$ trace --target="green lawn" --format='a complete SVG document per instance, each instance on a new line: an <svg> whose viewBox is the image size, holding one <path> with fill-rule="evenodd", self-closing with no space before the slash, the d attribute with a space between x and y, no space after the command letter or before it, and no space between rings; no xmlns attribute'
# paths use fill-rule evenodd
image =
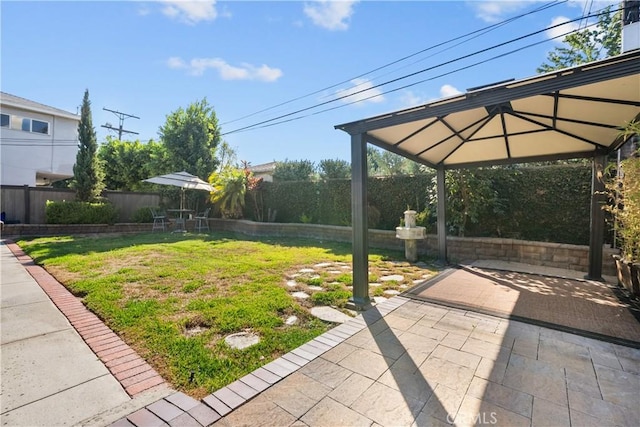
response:
<svg viewBox="0 0 640 427"><path fill-rule="evenodd" d="M231 235L181 235L158 233L129 236L92 238L62 237L24 239L17 242L38 264L42 265L71 291L155 368L174 387L198 398L218 389L315 337L334 326L311 317L308 310L313 304L343 307L351 291L351 245L307 240L238 238ZM406 288L416 280L435 273L434 269L402 262L403 253L375 251L370 255L370 281L375 282L387 274L402 274L406 280L385 282L371 288L372 295L383 295L385 290ZM261 343L243 350L234 350L224 342L225 335L250 330L261 337ZM305 300L296 299L290 294L295 291L306 291L311 297ZM291 327L284 322L292 315L298 316L299 322ZM324 267L307 272L320 263L325 263Z"/></svg>

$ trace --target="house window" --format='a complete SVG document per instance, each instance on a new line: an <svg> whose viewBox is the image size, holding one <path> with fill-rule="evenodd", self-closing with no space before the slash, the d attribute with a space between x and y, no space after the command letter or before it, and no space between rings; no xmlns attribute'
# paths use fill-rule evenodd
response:
<svg viewBox="0 0 640 427"><path fill-rule="evenodd" d="M32 121L31 119L31 131L37 133L48 134L48 123L43 121L33 119Z"/></svg>
<svg viewBox="0 0 640 427"><path fill-rule="evenodd" d="M11 129L20 130L28 132L38 133L45 134L49 134L49 123L44 121L33 119L23 117L14 115L2 114L2 127L10 127Z"/></svg>

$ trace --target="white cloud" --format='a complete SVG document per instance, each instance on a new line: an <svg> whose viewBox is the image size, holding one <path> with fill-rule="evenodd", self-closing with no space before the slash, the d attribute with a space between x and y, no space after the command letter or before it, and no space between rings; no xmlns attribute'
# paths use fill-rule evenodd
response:
<svg viewBox="0 0 640 427"><path fill-rule="evenodd" d="M187 66L185 62L179 57L171 57L167 60L167 64L169 68L175 69L186 68Z"/></svg>
<svg viewBox="0 0 640 427"><path fill-rule="evenodd" d="M305 3L303 11L312 21L316 25L329 30L347 30L349 25L348 22L353 12L353 6L358 1L342 0L320 0L310 3Z"/></svg>
<svg viewBox="0 0 640 427"><path fill-rule="evenodd" d="M548 38L552 39L561 35L578 30L579 26L578 22L568 22L569 18L562 16L558 16L553 18L548 28L545 33ZM564 37L556 39L557 42L563 42ZM565 24L555 27L553 27L560 24Z"/></svg>
<svg viewBox="0 0 640 427"><path fill-rule="evenodd" d="M146 16L150 14L151 12L151 10L147 6L143 4L138 9L138 15L141 16Z"/></svg>
<svg viewBox="0 0 640 427"><path fill-rule="evenodd" d="M524 9L528 10L533 8L536 2L544 2L544 0L468 0L468 4L475 10L477 17L487 22L492 23L498 22ZM615 5L619 3L619 0L568 0L567 5L578 8L586 12L590 10L593 12L609 5Z"/></svg>
<svg viewBox="0 0 640 427"><path fill-rule="evenodd" d="M409 90L405 90L400 97L401 108L408 108L413 107L424 104L428 101L425 98Z"/></svg>
<svg viewBox="0 0 640 427"><path fill-rule="evenodd" d="M567 4L571 6L579 8L584 11L588 11L590 8L592 12L593 11L598 10L607 6L608 5L616 5L621 2L618 0L569 0Z"/></svg>
<svg viewBox="0 0 640 427"><path fill-rule="evenodd" d="M161 0L164 5L162 12L163 14L169 17L191 25L193 25L201 21L212 21L216 19L218 15L215 5L216 5L216 0Z"/></svg>
<svg viewBox="0 0 640 427"><path fill-rule="evenodd" d="M234 66L219 58L194 58L187 62L179 57L170 57L167 61L167 67L174 69L184 69L190 74L196 76L202 76L207 69L213 69L217 71L221 79L226 80L253 80L267 82L272 82L278 80L283 74L281 70L277 68L273 68L266 65L256 66L247 63L243 63L238 66Z"/></svg>
<svg viewBox="0 0 640 427"><path fill-rule="evenodd" d="M359 78L351 81L353 85L351 88L336 90L336 95L339 97L346 97L341 101L347 103L357 102L361 104L364 102L379 103L384 101L384 97L379 88L372 88L373 84L371 81L363 78Z"/></svg>
<svg viewBox="0 0 640 427"><path fill-rule="evenodd" d="M444 84L440 89L440 96L444 98L445 97L451 97L457 95L464 93L463 92L451 85L447 84Z"/></svg>
<svg viewBox="0 0 640 427"><path fill-rule="evenodd" d="M477 17L487 22L493 23L504 19L505 17L526 7L531 6L532 2L530 1L507 1L496 0L492 1L472 1L468 3L475 9Z"/></svg>

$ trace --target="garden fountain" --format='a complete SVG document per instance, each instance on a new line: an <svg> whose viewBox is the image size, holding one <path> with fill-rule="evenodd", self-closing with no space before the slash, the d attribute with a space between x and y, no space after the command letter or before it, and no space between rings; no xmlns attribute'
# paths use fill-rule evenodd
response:
<svg viewBox="0 0 640 427"><path fill-rule="evenodd" d="M426 228L421 226L416 226L416 216L417 212L413 210L408 210L404 212L404 226L396 227L396 238L401 239L405 241L405 256L408 261L412 262L416 262L418 258L417 241L426 237Z"/></svg>

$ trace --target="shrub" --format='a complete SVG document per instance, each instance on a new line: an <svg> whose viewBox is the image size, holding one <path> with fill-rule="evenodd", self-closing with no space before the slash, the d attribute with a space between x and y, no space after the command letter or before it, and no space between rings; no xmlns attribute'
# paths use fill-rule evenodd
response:
<svg viewBox="0 0 640 427"><path fill-rule="evenodd" d="M610 198L613 204L603 207L615 216L614 227L617 232L618 243L621 250L621 254L624 259L631 262L640 262L640 157L631 157L621 162L621 172L617 170L617 175L614 180L607 185Z"/></svg>
<svg viewBox="0 0 640 427"><path fill-rule="evenodd" d="M133 222L138 223L149 223L153 222L153 217L150 209L160 209L157 207L145 207L138 209L133 213L132 218Z"/></svg>
<svg viewBox="0 0 640 427"><path fill-rule="evenodd" d="M118 216L116 209L111 203L105 202L98 203L67 201L47 201L45 209L45 221L49 224L114 224Z"/></svg>

